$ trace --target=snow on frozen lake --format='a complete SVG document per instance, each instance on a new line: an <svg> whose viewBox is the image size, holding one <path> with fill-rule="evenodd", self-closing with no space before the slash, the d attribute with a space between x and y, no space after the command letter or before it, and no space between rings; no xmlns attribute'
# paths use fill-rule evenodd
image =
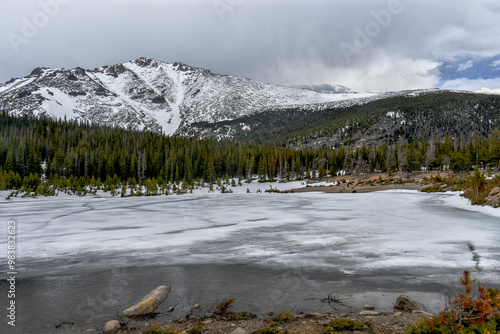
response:
<svg viewBox="0 0 500 334"><path fill-rule="evenodd" d="M122 198L63 197L0 200L1 221L15 219L17 223L17 260L19 300L25 307L18 317L22 333L52 332L57 321L75 322L75 333L98 328L159 284L170 284L173 290L163 310L180 301L179 311L195 302L209 304L221 298L237 298L235 308L265 314L269 311L329 311L321 308L317 301L333 290L352 295L351 306L356 308L370 302L380 310L390 310L398 295L404 293L421 300L433 312L441 311L445 301L443 293L452 294L464 269L468 269L487 286L500 288L500 211L492 208L473 207L456 193L430 194L402 191L359 194L296 193L292 194L257 193L221 194L200 194L176 196ZM108 298L111 290L121 281L125 282ZM6 249L6 238L1 238L0 248ZM4 292L7 287L3 276L0 287ZM164 312L162 320L175 316Z"/></svg>
<svg viewBox="0 0 500 334"><path fill-rule="evenodd" d="M456 194L423 194L408 192L381 192L368 194L224 194L100 199L80 197L4 202L0 204L2 220L16 219L20 265L26 264L26 274L33 275L28 264L42 260L62 261L70 256L80 258L82 266L108 266L110 261L118 265L125 259L138 265L197 263L254 263L273 266L329 268L351 273L390 268L479 268L485 272L500 272L500 224L498 210L472 207ZM479 265L473 259L471 245L480 257ZM92 263L86 263L85 255L92 255Z"/></svg>

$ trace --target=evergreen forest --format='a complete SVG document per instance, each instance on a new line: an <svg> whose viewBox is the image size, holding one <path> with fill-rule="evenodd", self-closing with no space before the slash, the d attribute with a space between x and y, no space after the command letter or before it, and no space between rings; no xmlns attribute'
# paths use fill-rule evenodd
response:
<svg viewBox="0 0 500 334"><path fill-rule="evenodd" d="M0 190L11 190L14 195L21 193L25 196L54 195L61 191L80 195L91 194L99 190L109 191L114 195L156 195L188 192L196 187L206 186L212 189L215 184L222 193L231 188L224 185L256 181L261 182L299 180L343 173L358 175L376 171L390 173L450 169L457 172L465 172L475 168L497 168L500 164L500 130L495 129L486 137L473 137L466 141L445 136L434 141L408 140L402 137L399 141L367 146L343 146L336 148L294 148L235 141L164 136L155 132L129 130L73 121L58 120L42 117L13 117L4 113L0 118Z"/></svg>

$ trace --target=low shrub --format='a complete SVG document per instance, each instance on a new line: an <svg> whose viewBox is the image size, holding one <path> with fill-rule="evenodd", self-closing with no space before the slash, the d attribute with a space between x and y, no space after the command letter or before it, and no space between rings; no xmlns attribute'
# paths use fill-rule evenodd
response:
<svg viewBox="0 0 500 334"><path fill-rule="evenodd" d="M430 193L443 192L447 192L442 188L441 188L439 184L435 184L435 185L428 186L421 189L420 191L423 192Z"/></svg>
<svg viewBox="0 0 500 334"><path fill-rule="evenodd" d="M183 331L181 330L179 330L175 331L172 327L168 327L164 329L161 328L161 324L160 326L159 324L154 327L148 329L143 333L148 334L179 334Z"/></svg>
<svg viewBox="0 0 500 334"><path fill-rule="evenodd" d="M234 315L234 319L237 320L247 320L257 318L257 315L251 312L245 311L241 311L243 312L239 312Z"/></svg>
<svg viewBox="0 0 500 334"><path fill-rule="evenodd" d="M232 299L228 299L219 304L216 309L214 313L213 313L215 316L220 315L220 316L225 315L228 309L235 300L233 297Z"/></svg>
<svg viewBox="0 0 500 334"><path fill-rule="evenodd" d="M366 326L372 329L373 325L371 322L361 322L346 318L341 318L335 320L328 324L327 328L324 334L333 334L337 331L363 331Z"/></svg>
<svg viewBox="0 0 500 334"><path fill-rule="evenodd" d="M276 317L274 320L279 323L283 323L288 321L292 319L292 317L293 317L291 313L287 311L281 311Z"/></svg>
<svg viewBox="0 0 500 334"><path fill-rule="evenodd" d="M406 329L407 334L474 334L478 333L491 334L500 332L500 291L495 289L488 289L479 284L476 292L473 292L476 281L471 279L469 271L464 271L463 276L459 282L465 287L465 293L460 293L455 300L449 302L447 308L439 314L429 319L421 319L417 325L409 325Z"/></svg>
<svg viewBox="0 0 500 334"><path fill-rule="evenodd" d="M187 334L202 334L203 326L203 324L201 320L199 320L197 326L192 328L187 331Z"/></svg>

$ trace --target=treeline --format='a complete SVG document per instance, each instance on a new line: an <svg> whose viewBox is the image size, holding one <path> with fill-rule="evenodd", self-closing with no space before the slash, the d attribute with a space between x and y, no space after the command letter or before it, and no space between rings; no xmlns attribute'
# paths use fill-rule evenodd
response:
<svg viewBox="0 0 500 334"><path fill-rule="evenodd" d="M445 136L440 140L434 142L418 141L409 142L402 140L392 145L384 144L377 146L363 146L357 149L341 147L335 150L340 159L345 156L343 170L353 173L366 173L376 171L389 173L397 171L411 172L421 170L451 170L457 172L468 171L476 167L483 168L488 167L500 168L500 130L495 129L488 138L475 137L469 141L465 141Z"/></svg>
<svg viewBox="0 0 500 334"><path fill-rule="evenodd" d="M285 170L290 178L295 178L305 175L307 166L311 166L318 153L312 149L296 150L265 145L250 144L227 141L205 140L164 136L153 132L142 132L89 124L80 124L75 121L57 121L45 118L14 117L3 114L0 118L0 189L17 188L31 177L52 180L59 178L84 180L89 184L93 178L97 184L110 178L119 182L126 182L142 184L149 179L154 179L159 183L185 183L190 184L199 179L207 183L214 183L219 178L249 178L259 173L261 180L273 180L279 175L283 178Z"/></svg>
<svg viewBox="0 0 500 334"><path fill-rule="evenodd" d="M475 166L500 165L500 130L494 130L488 138L474 138L467 142L445 137L435 142L414 141L376 146L342 147L336 149L310 148L297 149L228 141L204 140L164 136L153 132L141 132L77 122L25 117L20 118L2 114L0 118L0 189L19 189L32 190L44 194L51 194L57 189L72 189L77 193L103 189L111 190L120 187L156 190L174 185L186 187L209 185L234 178L251 180L256 175L262 182L278 180L283 181L337 174L341 172L356 173L405 171L409 172L422 169L452 169L456 171L466 171Z"/></svg>

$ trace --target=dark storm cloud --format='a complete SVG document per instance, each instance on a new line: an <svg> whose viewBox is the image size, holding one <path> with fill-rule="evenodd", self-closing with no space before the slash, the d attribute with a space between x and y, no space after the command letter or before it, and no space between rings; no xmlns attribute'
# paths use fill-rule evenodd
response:
<svg viewBox="0 0 500 334"><path fill-rule="evenodd" d="M358 90L390 90L435 86L439 81L438 66L445 60L451 60L466 54L488 57L500 54L497 37L500 33L499 20L499 0L446 0L440 1L376 0L141 0L24 0L20 1L3 1L0 7L0 81L26 75L36 66L73 68L77 66L88 68L117 63L143 56L151 57L168 62L181 61L190 65L207 68L216 73L240 75L277 84L339 84Z"/></svg>

